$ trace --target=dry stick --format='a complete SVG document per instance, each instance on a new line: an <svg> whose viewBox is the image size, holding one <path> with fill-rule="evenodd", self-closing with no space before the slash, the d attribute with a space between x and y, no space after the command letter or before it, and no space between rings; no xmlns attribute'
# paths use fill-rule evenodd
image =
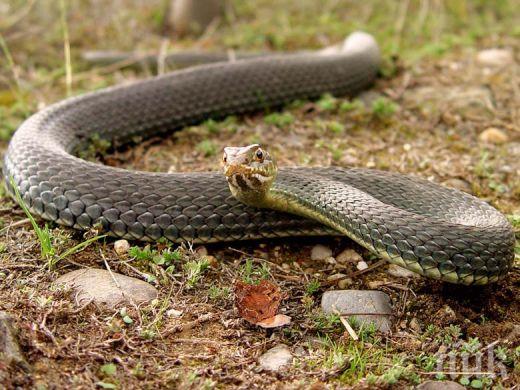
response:
<svg viewBox="0 0 520 390"><path fill-rule="evenodd" d="M341 314L337 309L335 305L333 305L333 312L338 315L339 315L340 320L353 340L356 341L360 338L358 336L357 334L347 321Z"/></svg>
<svg viewBox="0 0 520 390"><path fill-rule="evenodd" d="M2 229L0 229L0 234L2 234L12 228L14 228L26 225L30 223L30 219L26 218L13 223Z"/></svg>

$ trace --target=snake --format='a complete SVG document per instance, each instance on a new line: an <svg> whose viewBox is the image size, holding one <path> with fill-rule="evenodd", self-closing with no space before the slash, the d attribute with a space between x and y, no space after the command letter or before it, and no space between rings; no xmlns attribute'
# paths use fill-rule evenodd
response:
<svg viewBox="0 0 520 390"><path fill-rule="evenodd" d="M133 171L81 159L76 154L96 137L119 145L181 129L208 119L275 109L298 99L315 99L327 93L337 96L353 96L374 84L379 71L380 53L375 39L369 34L355 31L339 45L314 52L276 54L227 62L196 66L124 85L110 87L63 100L38 111L23 122L12 137L4 158L3 173L8 192L43 219L80 230L100 229L112 236L131 240L205 243L296 236L345 235L379 256L422 275L448 282L469 285L482 285L502 279L512 266L514 255L514 233L505 216L485 202L473 196L415 177L368 169L332 167L276 167L268 153L256 145L226 151L225 171L160 173Z"/></svg>

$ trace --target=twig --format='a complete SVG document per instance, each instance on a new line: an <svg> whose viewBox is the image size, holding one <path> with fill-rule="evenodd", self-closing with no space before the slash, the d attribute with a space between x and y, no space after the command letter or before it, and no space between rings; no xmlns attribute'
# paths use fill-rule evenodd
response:
<svg viewBox="0 0 520 390"><path fill-rule="evenodd" d="M359 340L359 338L357 334L347 321L341 314L334 305L333 307L333 312L338 315L339 315L340 320L353 340L355 341Z"/></svg>

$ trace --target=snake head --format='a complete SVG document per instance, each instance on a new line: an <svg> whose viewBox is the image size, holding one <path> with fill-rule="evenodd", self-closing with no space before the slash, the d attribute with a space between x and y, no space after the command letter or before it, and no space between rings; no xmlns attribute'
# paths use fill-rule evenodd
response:
<svg viewBox="0 0 520 390"><path fill-rule="evenodd" d="M276 177L277 172L277 168L276 164L267 151L257 144L253 144L245 147L225 147L222 160L224 173L231 191L236 198L246 204L258 207L262 205L262 202L270 188Z"/></svg>

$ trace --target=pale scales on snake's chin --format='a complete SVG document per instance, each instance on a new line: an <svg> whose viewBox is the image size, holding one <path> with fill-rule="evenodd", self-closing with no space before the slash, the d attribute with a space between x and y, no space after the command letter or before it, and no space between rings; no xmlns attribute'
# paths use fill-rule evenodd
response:
<svg viewBox="0 0 520 390"><path fill-rule="evenodd" d="M12 178L24 201L36 216L78 229L89 229L98 224L112 236L148 241L165 238L174 242L190 241L200 243L278 237L335 234L339 231L384 258L429 277L462 284L485 284L502 278L513 264L514 231L503 215L494 208L472 196L419 179L381 171L337 168L280 168L268 191L265 204L246 205L232 195L224 175L218 172L198 173L160 173L134 172L81 160L71 153L95 135L122 143L138 136L149 136L179 129L209 118L256 111L279 106L296 99L314 99L326 92L336 95L354 95L374 83L379 64L379 50L373 38L366 33L354 33L341 45L312 53L276 55L194 67L124 86L109 88L58 102L33 115L22 124L13 137L5 157L4 178ZM295 212L304 218L273 209ZM6 179L10 194L14 191ZM259 208L255 206L269 206L275 209Z"/></svg>

